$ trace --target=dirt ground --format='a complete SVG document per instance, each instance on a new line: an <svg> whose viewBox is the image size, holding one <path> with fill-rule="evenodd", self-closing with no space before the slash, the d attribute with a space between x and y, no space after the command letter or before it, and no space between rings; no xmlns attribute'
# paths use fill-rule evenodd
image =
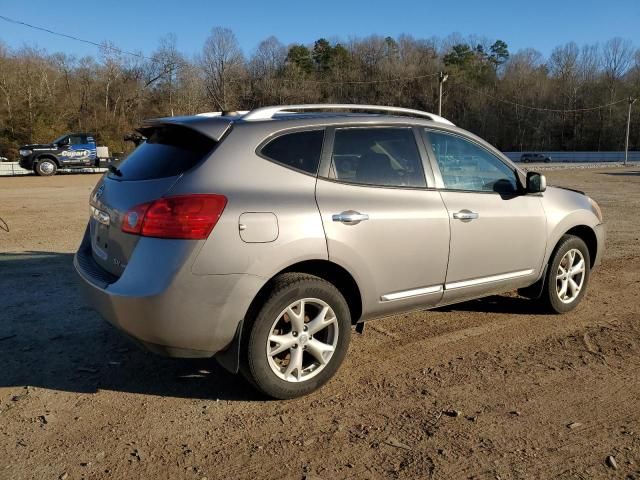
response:
<svg viewBox="0 0 640 480"><path fill-rule="evenodd" d="M73 175L0 179L0 213L10 232L0 231L0 479L246 478L297 479L388 478L565 479L640 478L640 193L640 170L631 168L547 171L550 183L583 189L601 204L609 233L603 265L593 274L588 294L579 308L563 316L544 315L531 303L510 293L437 310L392 317L368 323L363 336L354 333L349 355L335 379L318 392L296 401L269 401L256 395L242 380L227 373L211 361L170 360L142 352L92 312L79 295L71 261L88 219L88 195L98 175Z"/></svg>

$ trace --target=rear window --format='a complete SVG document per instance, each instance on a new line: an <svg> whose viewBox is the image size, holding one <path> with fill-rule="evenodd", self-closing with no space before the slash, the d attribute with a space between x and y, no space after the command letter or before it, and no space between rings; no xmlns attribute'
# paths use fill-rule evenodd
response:
<svg viewBox="0 0 640 480"><path fill-rule="evenodd" d="M322 147L324 134L324 130L313 130L311 131L302 131L285 134L277 137L264 146L260 151L261 155L280 164L315 175L317 173Z"/></svg>
<svg viewBox="0 0 640 480"><path fill-rule="evenodd" d="M190 169L202 160L212 151L216 144L214 140L186 127L171 125L154 129L145 142L138 146L118 167L123 176L117 176L112 173L108 174L111 178L123 180L144 180L167 177L176 176Z"/></svg>

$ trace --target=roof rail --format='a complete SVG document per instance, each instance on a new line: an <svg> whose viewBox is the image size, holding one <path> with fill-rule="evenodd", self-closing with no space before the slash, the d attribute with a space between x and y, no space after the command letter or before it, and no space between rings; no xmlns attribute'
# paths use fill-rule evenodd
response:
<svg viewBox="0 0 640 480"><path fill-rule="evenodd" d="M326 110L362 110L374 112L379 112L398 113L416 117L426 118L436 122L448 125L454 125L452 122L440 116L430 113L418 110L396 107L373 105L347 104L302 104L298 105L274 106L258 108L250 111L241 118L248 121L272 119L277 113L296 113L291 110L319 111Z"/></svg>
<svg viewBox="0 0 640 480"><path fill-rule="evenodd" d="M243 116L250 112L245 110L246 111L241 111L219 112L221 111L215 112L205 112L196 114L196 116L210 117L214 117L226 115L233 114L232 116L243 115Z"/></svg>

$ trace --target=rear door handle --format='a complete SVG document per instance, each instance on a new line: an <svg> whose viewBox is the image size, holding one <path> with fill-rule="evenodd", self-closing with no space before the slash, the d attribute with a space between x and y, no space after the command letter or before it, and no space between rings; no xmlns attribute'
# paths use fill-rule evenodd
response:
<svg viewBox="0 0 640 480"><path fill-rule="evenodd" d="M354 225L369 219L369 215L358 212L353 210L348 210L350 211L345 211L338 214L333 214L331 219L335 222L340 222L351 225Z"/></svg>
<svg viewBox="0 0 640 480"><path fill-rule="evenodd" d="M475 212L473 212L469 210L461 210L461 211L453 213L453 217L454 219L458 219L464 221L468 221L479 218L479 214Z"/></svg>

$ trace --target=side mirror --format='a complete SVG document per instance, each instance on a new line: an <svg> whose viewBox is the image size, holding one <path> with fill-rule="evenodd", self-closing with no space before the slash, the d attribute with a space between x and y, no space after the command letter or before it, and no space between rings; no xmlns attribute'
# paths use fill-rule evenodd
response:
<svg viewBox="0 0 640 480"><path fill-rule="evenodd" d="M528 172L526 178L526 189L527 193L540 193L545 191L547 186L546 180L545 176L539 173L535 172Z"/></svg>

